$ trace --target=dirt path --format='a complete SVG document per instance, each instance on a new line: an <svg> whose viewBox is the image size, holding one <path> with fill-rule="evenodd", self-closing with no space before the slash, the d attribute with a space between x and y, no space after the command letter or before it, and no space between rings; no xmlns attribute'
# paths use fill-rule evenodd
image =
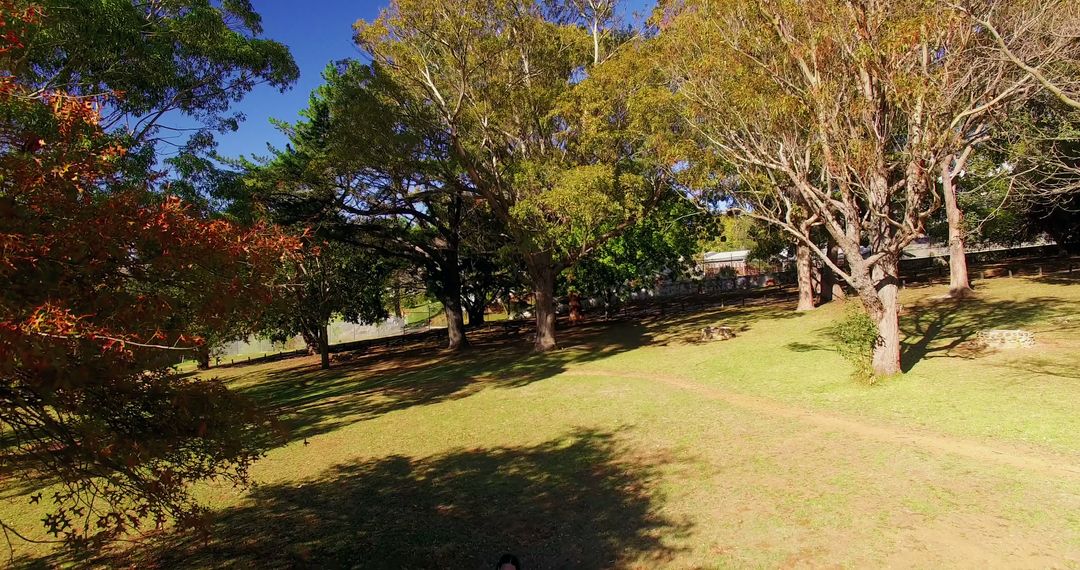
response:
<svg viewBox="0 0 1080 570"><path fill-rule="evenodd" d="M672 387L693 392L708 399L722 401L728 404L757 413L797 420L827 429L844 432L886 443L919 448L934 452L958 455L978 461L985 461L1059 477L1080 478L1080 461L999 444L989 445L955 437L929 433L902 427L868 423L817 410L792 405L765 398L722 390L700 384L687 379L669 375L639 374L591 369L566 371L566 375L618 378L659 382Z"/></svg>

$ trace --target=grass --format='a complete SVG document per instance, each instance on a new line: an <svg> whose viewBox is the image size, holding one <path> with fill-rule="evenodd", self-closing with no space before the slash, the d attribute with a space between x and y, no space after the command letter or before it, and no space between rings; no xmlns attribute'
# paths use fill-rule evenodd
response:
<svg viewBox="0 0 1080 570"><path fill-rule="evenodd" d="M786 302L586 325L561 331L562 350L546 355L530 354L527 336L507 337L498 326L474 333L474 349L462 355L446 354L433 344L364 353L323 372L308 358L215 371L280 415L289 428L287 440L254 467L257 486L249 492L208 483L199 494L220 515L210 539L164 532L99 561L101 565L152 567L386 567L467 568L488 566L504 551L516 552L530 568L955 567L1080 567L1080 283L1061 277L981 281L978 299L958 303L941 298L942 287L904 290L905 374L870 388L850 381L848 364L833 350L825 330L844 311L840 303L800 315ZM982 353L969 342L986 328L1023 328L1037 332L1037 348ZM37 514L18 496L0 502L0 516L34 525ZM738 337L727 342L698 343L700 327L718 322L737 329ZM21 564L57 562L47 551L17 544Z"/></svg>

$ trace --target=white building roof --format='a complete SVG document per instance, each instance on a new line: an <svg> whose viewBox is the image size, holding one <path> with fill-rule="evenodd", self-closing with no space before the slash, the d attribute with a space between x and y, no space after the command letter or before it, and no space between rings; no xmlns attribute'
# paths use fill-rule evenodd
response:
<svg viewBox="0 0 1080 570"><path fill-rule="evenodd" d="M749 250L736 250L738 251L720 252L708 252L704 254L704 262L726 262L745 261L747 258L750 252Z"/></svg>

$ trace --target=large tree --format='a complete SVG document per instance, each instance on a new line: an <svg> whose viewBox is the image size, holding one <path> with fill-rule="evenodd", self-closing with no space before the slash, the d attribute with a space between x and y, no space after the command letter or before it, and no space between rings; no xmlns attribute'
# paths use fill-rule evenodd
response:
<svg viewBox="0 0 1080 570"><path fill-rule="evenodd" d="M607 15L596 19L566 3L523 0L396 0L374 21L357 23L357 44L403 89L402 93L429 110L436 126L466 174L472 192L483 198L508 232L529 273L535 296L537 330L535 349L542 351L555 348L555 279L561 272L634 223L655 201L664 188L663 163L648 152L655 124L667 118L664 83L640 63L646 56L642 41L627 41L611 31Z"/></svg>
<svg viewBox="0 0 1080 570"><path fill-rule="evenodd" d="M330 368L330 349L329 324L336 317L349 323L368 324L387 318L383 296L387 289L390 266L378 256L354 246L307 237L302 252L283 263L281 268L282 294L275 300L263 321L261 332L276 341L283 342L297 335L302 336L310 351L319 354L323 370Z"/></svg>
<svg viewBox="0 0 1080 570"><path fill-rule="evenodd" d="M178 354L193 352L204 340L192 333L193 323L209 328L223 326L239 314L251 315L272 298L276 267L295 247L293 240L266 226L243 228L223 221L206 219L176 199L162 196L119 170L126 149L101 128L99 110L119 101L105 93L90 97L73 95L2 73L0 77L0 281L0 432L3 442L0 465L6 475L27 479L30 486L62 483L47 499L46 531L76 546L122 534L149 522L199 523L204 512L189 493L193 481L219 477L243 483L249 466L265 449L258 413L218 381L179 377L169 369ZM17 69L47 14L8 0L0 2L0 68ZM31 500L43 501L40 491Z"/></svg>
<svg viewBox="0 0 1080 570"><path fill-rule="evenodd" d="M881 375L900 372L898 264L902 250L923 232L925 220L942 204L937 179L952 180L998 113L1028 98L1041 88L1030 76L989 53L993 38L962 10L948 3L816 0L801 2L685 1L661 7L669 53L666 65L687 106L687 123L698 132L701 141L741 176L749 214L777 225L802 242L854 288L877 325L880 337L873 354L874 370ZM799 228L803 218L822 225L846 256L843 268ZM1021 3L999 2L998 10L1018 10Z"/></svg>
<svg viewBox="0 0 1080 570"><path fill-rule="evenodd" d="M140 186L114 190L123 183L113 173L123 149L100 131L95 106L101 102L54 92L40 93L8 77L0 79L0 232L4 239L0 267L5 286L0 297L0 427L5 435L4 468L24 477L53 476L66 483L45 523L51 534L75 542L125 531L147 518L172 516L189 523L198 512L187 491L190 481L215 475L243 479L246 467L259 453L256 433L244 406L217 382L177 378L166 370L176 350L190 350L201 341L188 335L187 308L198 311L202 322L220 322L269 298L268 280L289 242L264 228L242 230L228 224L197 219L175 199L155 200ZM5 30L12 29L10 5L5 5ZM86 228L94 228L93 239L86 239Z"/></svg>
<svg viewBox="0 0 1080 570"><path fill-rule="evenodd" d="M431 129L428 113L405 97L390 79L373 67L348 60L325 70L326 83L313 93L302 120L293 125L283 125L291 143L260 168L253 169L257 197L268 205L279 222L318 225L323 237L367 248L402 260L418 268L429 292L443 304L448 324L449 349L454 350L467 346L462 307L461 258L462 224L480 205L468 193L469 187L438 129Z"/></svg>
<svg viewBox="0 0 1080 570"><path fill-rule="evenodd" d="M674 280L685 277L693 266L702 239L707 235L715 235L719 228L718 220L710 213L702 210L685 196L671 192L642 220L621 235L608 241L564 274L562 285L567 292L570 302L571 322L580 318L581 305L580 297L603 300L608 311L635 290L654 288L658 282Z"/></svg>

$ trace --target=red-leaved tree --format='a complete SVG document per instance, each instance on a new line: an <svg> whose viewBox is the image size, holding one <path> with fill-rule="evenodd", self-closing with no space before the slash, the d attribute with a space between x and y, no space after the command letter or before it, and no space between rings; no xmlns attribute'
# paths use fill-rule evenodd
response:
<svg viewBox="0 0 1080 570"><path fill-rule="evenodd" d="M106 96L79 99L59 92L35 92L0 71L0 283L0 470L5 481L22 479L31 491L31 501L51 505L44 526L55 539L82 546L138 529L149 522L196 524L203 513L189 495L190 482L215 477L244 483L249 464L265 450L261 420L255 409L216 381L181 377L168 370L181 351L196 349L202 341L193 331L214 331L253 316L272 296L277 265L297 247L294 241L267 225L247 228L199 217L178 200L142 187L129 187L113 167L125 151L97 124ZM0 0L0 70L21 51L20 32L39 15L34 8ZM0 520L4 533L19 532Z"/></svg>

